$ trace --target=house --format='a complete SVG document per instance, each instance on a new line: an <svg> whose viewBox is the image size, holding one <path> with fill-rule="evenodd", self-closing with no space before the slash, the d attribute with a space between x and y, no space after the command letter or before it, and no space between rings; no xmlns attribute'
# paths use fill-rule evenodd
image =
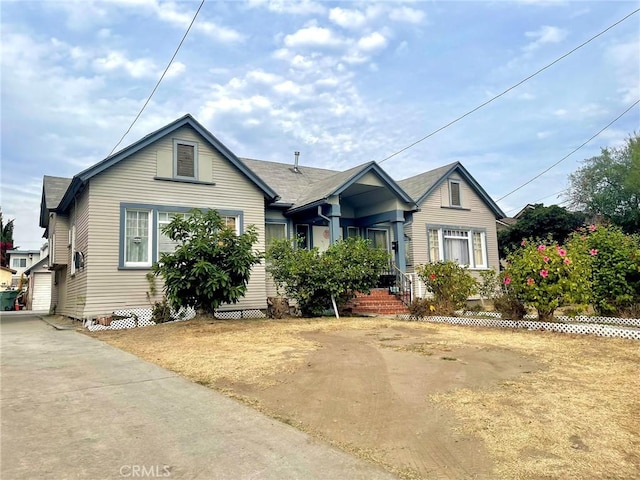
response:
<svg viewBox="0 0 640 480"><path fill-rule="evenodd" d="M16 275L17 271L4 266L0 266L0 290L5 290L12 286L12 280L14 275Z"/></svg>
<svg viewBox="0 0 640 480"><path fill-rule="evenodd" d="M47 254L36 263L27 269L24 274L28 279L28 287L26 303L27 310L49 311L51 304L52 278L52 273L49 269L49 256Z"/></svg>
<svg viewBox="0 0 640 480"><path fill-rule="evenodd" d="M516 224L522 217L527 211L536 209L536 205L532 204L527 204L517 213L512 217L504 217L496 220L497 224L497 231L505 230Z"/></svg>
<svg viewBox="0 0 640 480"><path fill-rule="evenodd" d="M77 318L89 318L122 309L148 308L153 300L147 274L161 252L172 250L176 246L161 233L161 227L175 215L183 214L192 208L216 208L230 226L240 233L250 224L258 226L258 250L263 251L276 238L302 237L302 247L324 249L342 237L362 236L392 253L391 272L399 277L411 275L416 264L441 259L453 259L470 265L475 270L498 267L495 219L505 216L459 162L397 183L378 163L369 162L342 172L299 165L297 153L293 163L278 163L238 157L190 115L185 115L71 178L44 176L40 223L49 242L49 268L53 271L51 301L52 311ZM263 263L254 267L245 297L237 304L225 306L220 310L262 310L266 308L266 298L276 292Z"/></svg>
<svg viewBox="0 0 640 480"><path fill-rule="evenodd" d="M7 251L9 266L17 272L13 275L12 282L12 286L17 286L20 278L26 270L39 261L41 257L41 250L25 250L13 249Z"/></svg>

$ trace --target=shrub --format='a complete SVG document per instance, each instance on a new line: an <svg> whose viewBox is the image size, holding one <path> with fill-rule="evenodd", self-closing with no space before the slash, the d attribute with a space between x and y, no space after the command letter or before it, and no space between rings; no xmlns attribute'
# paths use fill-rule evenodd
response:
<svg viewBox="0 0 640 480"><path fill-rule="evenodd" d="M296 299L302 316L318 316L332 307L331 298L334 298L338 307L342 306L358 292L367 293L377 284L380 273L388 267L389 255L385 250L372 247L369 241L359 238L349 238L335 243L322 253L315 248L309 250L295 248L289 240L277 240L267 252L268 271L272 276L279 290L284 289L288 297Z"/></svg>
<svg viewBox="0 0 640 480"><path fill-rule="evenodd" d="M412 301L408 308L411 318L415 319L419 319L436 314L436 307L433 301L425 298L419 298Z"/></svg>
<svg viewBox="0 0 640 480"><path fill-rule="evenodd" d="M581 249L590 260L592 289L591 294L591 302L596 312L600 315L630 315L635 310L640 310L640 236L624 234L619 228L592 225L588 228L582 229L572 236L569 244L576 249Z"/></svg>
<svg viewBox="0 0 640 480"><path fill-rule="evenodd" d="M508 293L501 294L503 295L495 297L493 301L494 305L494 309L500 313L503 319L522 320L526 312L526 308L524 302L512 294Z"/></svg>
<svg viewBox="0 0 640 480"><path fill-rule="evenodd" d="M157 324L169 322L173 320L171 315L172 311L166 297L163 297L162 301L154 303L152 307L152 320Z"/></svg>
<svg viewBox="0 0 640 480"><path fill-rule="evenodd" d="M480 271L480 282L478 292L480 296L482 305L484 308L484 301L493 299L499 294L500 290L500 283L497 272L493 269L489 269Z"/></svg>
<svg viewBox="0 0 640 480"><path fill-rule="evenodd" d="M428 291L433 293L434 299L434 303L438 312L445 315L451 315L456 310L463 308L466 304L467 299L477 291L478 283L465 268L452 261L447 261L443 262L430 263L416 267L416 272L425 285Z"/></svg>
<svg viewBox="0 0 640 480"><path fill-rule="evenodd" d="M178 245L173 253L162 253L159 262L154 265L152 270L155 276L161 275L164 280L164 289L169 305L175 309L191 306L211 315L221 303L235 303L244 296L253 266L261 261L262 255L252 249L258 238L255 226L249 225L243 234L237 236L233 229L228 228L216 210L202 211L194 208L186 218L175 216L170 223L161 229L171 240L177 241Z"/></svg>
<svg viewBox="0 0 640 480"><path fill-rule="evenodd" d="M508 265L503 276L503 284L514 298L536 309L540 321L549 321L553 319L553 313L558 307L571 304L584 305L588 301L590 286L590 274L588 254L581 249L567 246L563 247L550 240L544 243L530 241L523 241L523 247L511 253L508 257Z"/></svg>

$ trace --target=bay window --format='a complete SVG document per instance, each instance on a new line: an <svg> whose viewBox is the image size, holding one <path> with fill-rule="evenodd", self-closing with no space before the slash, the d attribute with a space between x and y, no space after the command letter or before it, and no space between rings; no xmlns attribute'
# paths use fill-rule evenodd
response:
<svg viewBox="0 0 640 480"><path fill-rule="evenodd" d="M461 265L474 269L481 269L488 268L486 244L486 233L483 229L465 228L463 227L429 226L427 230L428 250L428 259L430 262L447 261L453 261Z"/></svg>

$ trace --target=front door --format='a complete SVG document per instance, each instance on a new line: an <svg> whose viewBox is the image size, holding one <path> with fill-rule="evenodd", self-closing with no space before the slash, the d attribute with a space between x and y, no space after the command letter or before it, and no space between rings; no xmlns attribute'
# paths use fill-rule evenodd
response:
<svg viewBox="0 0 640 480"><path fill-rule="evenodd" d="M388 230L380 228L367 228L367 237L371 242L372 246L376 248L381 248L388 252L390 251L389 244L388 234Z"/></svg>

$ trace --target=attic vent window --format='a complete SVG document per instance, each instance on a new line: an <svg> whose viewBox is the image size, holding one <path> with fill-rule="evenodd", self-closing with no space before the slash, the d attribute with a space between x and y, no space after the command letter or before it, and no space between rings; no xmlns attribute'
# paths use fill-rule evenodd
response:
<svg viewBox="0 0 640 480"><path fill-rule="evenodd" d="M450 198L450 205L452 206L461 207L461 200L460 183L458 182L452 181L449 182Z"/></svg>
<svg viewBox="0 0 640 480"><path fill-rule="evenodd" d="M197 175L197 143L179 140L174 140L174 176L177 178L181 178L196 179Z"/></svg>

